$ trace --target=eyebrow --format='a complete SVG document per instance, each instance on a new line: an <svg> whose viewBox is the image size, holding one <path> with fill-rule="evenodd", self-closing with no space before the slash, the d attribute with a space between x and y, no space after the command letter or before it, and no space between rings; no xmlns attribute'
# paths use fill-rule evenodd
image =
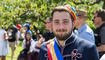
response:
<svg viewBox="0 0 105 60"><path fill-rule="evenodd" d="M65 20L70 20L68 19L62 19Z"/></svg>
<svg viewBox="0 0 105 60"><path fill-rule="evenodd" d="M53 20L58 21L60 19L55 19ZM62 19L65 20L70 20L68 19Z"/></svg>
<svg viewBox="0 0 105 60"><path fill-rule="evenodd" d="M59 19L55 19L52 21L59 21Z"/></svg>

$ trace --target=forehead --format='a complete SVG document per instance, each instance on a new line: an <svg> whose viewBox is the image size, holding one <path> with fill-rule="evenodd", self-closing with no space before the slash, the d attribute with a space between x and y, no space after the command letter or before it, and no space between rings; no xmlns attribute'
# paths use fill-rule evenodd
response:
<svg viewBox="0 0 105 60"><path fill-rule="evenodd" d="M55 12L54 12L53 16L53 20L56 19L71 19L71 17L69 13L64 11L59 11L61 12L57 11Z"/></svg>

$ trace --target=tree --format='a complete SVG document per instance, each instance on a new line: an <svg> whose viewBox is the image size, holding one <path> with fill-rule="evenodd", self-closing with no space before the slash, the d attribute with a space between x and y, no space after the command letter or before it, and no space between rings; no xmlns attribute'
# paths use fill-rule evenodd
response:
<svg viewBox="0 0 105 60"><path fill-rule="evenodd" d="M0 11L1 17L0 24L5 28L7 28L13 24L15 24L15 25L19 23L20 24L24 24L26 20L27 21L30 21L33 25L37 26L40 30L45 30L45 25L44 27L45 21L45 20L49 15L50 17L50 14L53 8L56 6L69 4L73 6L74 8L79 9L79 8L87 10L90 17L88 20L91 20L93 17L92 13L97 10L100 9L102 9L103 4L103 1L104 1L105 2L104 0L96 0L98 1L88 0L0 0ZM99 1L100 3L98 3ZM100 2L101 1L102 1L102 2Z"/></svg>

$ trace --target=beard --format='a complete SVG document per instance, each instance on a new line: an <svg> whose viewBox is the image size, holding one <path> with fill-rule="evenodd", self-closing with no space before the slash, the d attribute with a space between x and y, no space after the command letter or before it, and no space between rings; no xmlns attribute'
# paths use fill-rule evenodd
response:
<svg viewBox="0 0 105 60"><path fill-rule="evenodd" d="M69 38L72 32L72 31L67 32L67 29L56 29L58 30L54 31L54 34L58 41L59 40L64 41L68 38ZM60 33L61 31L66 33L62 34L59 34L56 32L59 32Z"/></svg>

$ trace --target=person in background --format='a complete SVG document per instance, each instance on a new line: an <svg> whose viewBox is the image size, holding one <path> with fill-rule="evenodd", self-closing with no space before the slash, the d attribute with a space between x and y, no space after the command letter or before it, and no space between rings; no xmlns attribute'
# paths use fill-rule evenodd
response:
<svg viewBox="0 0 105 60"><path fill-rule="evenodd" d="M9 29L7 33L8 35L9 46L11 47L11 52L12 50L11 55L11 60L13 60L14 52L16 48L16 43L18 40L18 39L17 35L18 37L17 32L18 31L15 25L13 25L13 27Z"/></svg>
<svg viewBox="0 0 105 60"><path fill-rule="evenodd" d="M18 41L20 39L21 33L20 34L22 26L23 25L17 24L16 26L18 30L17 34L18 32Z"/></svg>
<svg viewBox="0 0 105 60"><path fill-rule="evenodd" d="M27 54L33 52L35 47L35 43L31 37L31 34L28 32L26 35L25 39L23 41L23 48L27 50Z"/></svg>
<svg viewBox="0 0 105 60"><path fill-rule="evenodd" d="M18 30L17 33L17 37L18 41L17 44L19 42L20 45L20 41L19 41L21 38L21 31L22 25L18 24L16 26Z"/></svg>
<svg viewBox="0 0 105 60"><path fill-rule="evenodd" d="M3 28L2 30L0 26L0 60L6 60L6 56L9 52L9 46L7 33Z"/></svg>
<svg viewBox="0 0 105 60"><path fill-rule="evenodd" d="M30 25L29 24L25 24L24 28L25 32L25 37L28 32L32 35L32 33L30 29Z"/></svg>
<svg viewBox="0 0 105 60"><path fill-rule="evenodd" d="M95 42L97 46L99 54L100 54L100 58L104 53L105 55L105 10L98 10L100 11L96 11L94 15L93 22L96 28L95 33L95 38L96 42Z"/></svg>
<svg viewBox="0 0 105 60"><path fill-rule="evenodd" d="M45 39L45 41L49 41L47 40L54 38L54 35L52 31L52 19L53 18L49 17L46 19L46 26L47 32L43 34L43 36Z"/></svg>
<svg viewBox="0 0 105 60"><path fill-rule="evenodd" d="M22 42L25 37L25 32L24 28L21 28L20 33L21 33L20 40L21 38Z"/></svg>
<svg viewBox="0 0 105 60"><path fill-rule="evenodd" d="M87 13L86 11L81 9L82 10L77 10L78 18L76 26L77 30L75 30L75 32L79 37L87 40L95 44L94 33L92 29L86 24L86 19L88 18Z"/></svg>
<svg viewBox="0 0 105 60"><path fill-rule="evenodd" d="M42 35L41 35L39 30L37 30L36 33L36 40L37 38L36 44L36 48L38 48L39 49L41 44L44 42L45 42L45 40ZM38 52L39 52L39 51L38 50Z"/></svg>
<svg viewBox="0 0 105 60"><path fill-rule="evenodd" d="M28 32L26 35L25 40L23 42L23 47L26 52L27 58L29 60L38 60L38 55L40 46L39 48L38 43L38 42L33 40L32 37L32 35Z"/></svg>

